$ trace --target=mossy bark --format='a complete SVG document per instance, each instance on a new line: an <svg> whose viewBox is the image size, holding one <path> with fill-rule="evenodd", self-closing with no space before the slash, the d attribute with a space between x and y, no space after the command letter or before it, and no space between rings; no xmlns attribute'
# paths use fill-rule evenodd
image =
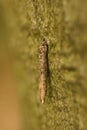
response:
<svg viewBox="0 0 87 130"><path fill-rule="evenodd" d="M84 21L85 15L83 20L78 20L83 17L77 14L80 9L81 11L81 1L79 6L71 0L70 4L65 0L25 0L9 1L11 2L7 2L7 6L3 1L1 4L5 13L4 17L6 17L6 25L10 30L9 34L11 34L9 37L10 40L8 46L10 54L11 53L13 61L15 76L17 80L18 86L17 88L19 96L20 102L20 111L22 111L23 130L82 130L86 130L87 127L86 122L86 90L87 92L86 83L86 51L86 37L85 39L86 32L85 28L86 24ZM38 95L39 75L39 68L38 49L41 44L42 40L46 36L49 41L49 46L48 44L49 50L48 56L49 64L49 73L47 87L47 91L46 100L44 104L40 103ZM72 12L74 5L75 7L74 12ZM6 12L6 8L9 9L7 14ZM10 20L10 25L9 23Z"/></svg>

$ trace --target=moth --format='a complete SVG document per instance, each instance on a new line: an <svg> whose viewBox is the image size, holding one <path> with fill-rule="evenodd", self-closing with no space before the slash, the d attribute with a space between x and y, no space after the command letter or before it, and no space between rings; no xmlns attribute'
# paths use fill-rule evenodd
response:
<svg viewBox="0 0 87 130"><path fill-rule="evenodd" d="M47 73L48 63L47 65L48 59L48 44L46 39L44 38L39 48L39 65L40 75L39 84L39 88L40 100L42 104L45 102L45 98L47 90Z"/></svg>

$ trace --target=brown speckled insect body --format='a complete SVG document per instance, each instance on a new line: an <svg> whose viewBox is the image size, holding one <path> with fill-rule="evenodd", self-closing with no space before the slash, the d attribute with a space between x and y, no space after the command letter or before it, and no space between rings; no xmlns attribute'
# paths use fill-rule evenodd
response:
<svg viewBox="0 0 87 130"><path fill-rule="evenodd" d="M44 103L46 94L47 86L47 66L48 52L48 45L46 40L45 38L40 46L39 51L39 57L40 69L39 67L40 71L40 76L39 87L40 99L42 103Z"/></svg>

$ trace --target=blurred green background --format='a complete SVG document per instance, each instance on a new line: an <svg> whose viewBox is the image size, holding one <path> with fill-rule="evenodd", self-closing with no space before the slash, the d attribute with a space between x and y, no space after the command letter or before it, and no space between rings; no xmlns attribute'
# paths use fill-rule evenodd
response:
<svg viewBox="0 0 87 130"><path fill-rule="evenodd" d="M16 117L14 121L14 113L6 125L6 128L3 124L1 128L3 130L12 129L16 130L19 129L19 125L23 130L87 130L87 124L86 126L87 118L86 116L87 108L86 100L87 96L87 82L86 78L87 68L87 37L86 39L87 31L87 16L86 18L87 11L86 7L87 1L83 0L83 2L80 0L44 0L0 0L0 71L1 75L0 76L1 86L0 88L3 96L1 96L1 101L5 103L6 99L3 101L2 98L3 97L10 95L8 100L12 106L8 108L14 111L12 112L16 113ZM46 102L42 105L39 100L38 90L39 78L39 68L38 49L42 41L43 37L47 37L49 40L49 52L48 56L49 62L49 67L50 71L47 91ZM15 126L14 125L10 126L12 119ZM4 107L8 107L8 103L4 106ZM4 121L6 117L2 115ZM6 87L8 82L8 86L13 86L11 87ZM2 86L5 89L2 92ZM7 82L7 77L10 77L8 81ZM3 82L6 82L5 86ZM17 108L13 107L17 105Z"/></svg>

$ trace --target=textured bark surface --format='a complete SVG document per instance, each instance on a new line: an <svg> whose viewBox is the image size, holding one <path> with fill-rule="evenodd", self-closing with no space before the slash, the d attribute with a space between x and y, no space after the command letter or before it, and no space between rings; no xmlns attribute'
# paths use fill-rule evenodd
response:
<svg viewBox="0 0 87 130"><path fill-rule="evenodd" d="M71 1L65 0L18 0L12 1L14 0L10 0L6 2L2 1L0 2L2 21L0 25L1 26L8 30L6 31L6 36L9 40L8 47L9 52L10 52L14 67L14 71L15 75L18 85L17 90L19 95L20 103L20 110L22 114L23 130L87 130L86 120L87 122L86 112L87 106L86 101L87 83L86 79L87 65L86 61L87 55L86 53L87 49L87 40L86 36L87 32L86 28L87 28L86 14L87 10L85 6L87 2L84 0L84 4L82 4L81 0L75 0L77 1L69 0ZM49 52L48 56L49 62L49 74L48 78L49 78L47 85L47 94L45 104L41 104L39 101L38 91L39 79L39 61L38 57L39 53L38 50L44 36L49 39ZM5 22L5 26L1 25ZM0 37L1 40L5 38ZM3 31L0 32L3 34Z"/></svg>

